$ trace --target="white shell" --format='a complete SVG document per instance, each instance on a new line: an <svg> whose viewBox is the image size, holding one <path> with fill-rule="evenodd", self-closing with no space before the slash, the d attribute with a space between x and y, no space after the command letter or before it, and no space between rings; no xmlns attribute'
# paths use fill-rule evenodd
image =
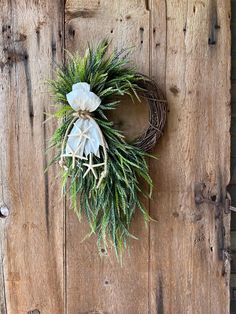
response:
<svg viewBox="0 0 236 314"><path fill-rule="evenodd" d="M72 91L66 95L67 100L70 105L75 111L82 110L86 110L90 112L92 112L96 110L101 103L101 100L97 95L90 91L90 84L89 84L85 82L80 82L72 85Z"/></svg>

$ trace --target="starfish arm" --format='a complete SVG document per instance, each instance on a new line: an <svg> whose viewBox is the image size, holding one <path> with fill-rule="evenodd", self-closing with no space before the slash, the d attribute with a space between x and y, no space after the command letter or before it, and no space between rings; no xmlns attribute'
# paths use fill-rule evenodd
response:
<svg viewBox="0 0 236 314"><path fill-rule="evenodd" d="M82 134L78 134L77 133L73 134L69 134L68 136L69 138L74 137L79 137L80 139L81 135Z"/></svg>
<svg viewBox="0 0 236 314"><path fill-rule="evenodd" d="M91 139L86 133L83 133L82 136L83 137L86 139L92 140Z"/></svg>
<svg viewBox="0 0 236 314"><path fill-rule="evenodd" d="M95 178L96 179L97 179L97 175L96 172L92 166L91 170Z"/></svg>
<svg viewBox="0 0 236 314"><path fill-rule="evenodd" d="M83 177L83 178L90 172L88 171L92 171L93 174L96 179L97 179L97 175L94 169L93 161L92 158L92 154L90 154L89 157L89 163L84 163L83 165L87 167L88 167L88 168L85 173Z"/></svg>
<svg viewBox="0 0 236 314"><path fill-rule="evenodd" d="M77 126L76 122L78 121L78 120L74 123L74 127L81 133L81 128Z"/></svg>
<svg viewBox="0 0 236 314"><path fill-rule="evenodd" d="M86 129L81 131L81 127L77 126L77 125L75 122L74 125L79 132L82 133L82 132L87 133L87 132L91 127L91 125L89 125Z"/></svg>
<svg viewBox="0 0 236 314"><path fill-rule="evenodd" d="M73 155L71 154L62 154L61 157L71 157Z"/></svg>
<svg viewBox="0 0 236 314"><path fill-rule="evenodd" d="M82 145L82 154L84 150L84 147L85 143L84 142L86 141L81 141L80 144L79 144L74 152L74 154L78 154L77 153L81 147Z"/></svg>
<svg viewBox="0 0 236 314"><path fill-rule="evenodd" d="M75 155L76 158L83 160L87 160L87 158L82 155Z"/></svg>
<svg viewBox="0 0 236 314"><path fill-rule="evenodd" d="M90 139L90 138L86 133L85 131L81 132L80 130L80 133L70 134L69 133L68 137L74 137L83 138Z"/></svg>
<svg viewBox="0 0 236 314"><path fill-rule="evenodd" d="M96 167L104 166L106 164L104 163L98 163L100 164L95 164L93 165L94 169Z"/></svg>
<svg viewBox="0 0 236 314"><path fill-rule="evenodd" d="M90 170L89 167L84 174L83 177L84 179L86 177ZM85 164L84 163L84 165L85 165Z"/></svg>
<svg viewBox="0 0 236 314"><path fill-rule="evenodd" d="M85 134L91 127L91 126L90 124L87 128L87 129L84 130Z"/></svg>
<svg viewBox="0 0 236 314"><path fill-rule="evenodd" d="M94 169L93 170L93 166L92 168L89 164L83 164L83 165L88 167L88 168L84 174L83 177L84 179L90 171L91 171L96 179L97 179L97 175Z"/></svg>

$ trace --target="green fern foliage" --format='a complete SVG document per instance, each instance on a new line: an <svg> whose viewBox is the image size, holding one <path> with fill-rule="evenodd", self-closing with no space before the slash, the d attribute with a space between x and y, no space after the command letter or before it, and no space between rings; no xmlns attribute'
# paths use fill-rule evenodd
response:
<svg viewBox="0 0 236 314"><path fill-rule="evenodd" d="M131 143L126 142L121 132L114 128L113 122L107 119L106 114L108 110L113 110L119 105L116 96L129 95L133 97L138 97L139 81L144 79L129 63L127 50L115 51L108 55L108 41L103 41L95 48L89 48L83 57L77 54L70 57L67 64L57 69L55 80L49 82L54 96L56 109L53 115L60 122L51 139L51 147L56 148L57 153L52 162L56 162L60 160L61 147L67 129L73 118L73 110L67 102L66 94L71 92L73 83L86 82L90 84L92 90L102 101L97 110L92 114L101 129L108 146L108 174L98 188L96 184L96 180L91 173L84 178L85 167L78 161L77 167L73 168L71 158L67 156L62 176L63 191L70 194L71 205L79 219L85 214L91 230L90 235L96 234L98 247L106 250L111 242L118 257L127 245L128 237L134 237L129 231L131 222L137 208L142 212L145 220L149 221L149 215L140 200L140 193L149 198L152 185L152 181L148 173L148 166L145 159L147 154ZM147 182L148 192L140 188L139 181L141 177ZM104 156L101 149L100 158L94 156L96 162L101 162ZM98 168L97 175L101 174Z"/></svg>

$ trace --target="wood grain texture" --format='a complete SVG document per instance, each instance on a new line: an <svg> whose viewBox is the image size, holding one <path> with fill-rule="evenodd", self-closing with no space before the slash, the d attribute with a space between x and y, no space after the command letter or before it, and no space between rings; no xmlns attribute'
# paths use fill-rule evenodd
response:
<svg viewBox="0 0 236 314"><path fill-rule="evenodd" d="M10 217L0 220L0 313L35 314L87 314L91 313L116 314L220 314L229 312L229 231L230 215L225 214L226 187L229 181L230 155L230 1L226 0L167 0L116 0L66 0L64 34L64 4L62 0L42 1L4 1L0 3L2 29L0 33L0 85L1 203L7 205L10 211ZM119 265L113 255L98 257L95 237L81 242L88 231L85 219L80 224L67 203L66 217L60 193L60 183L57 178L58 168L51 168L49 174L44 174L46 159L44 152L46 141L55 126L52 122L46 126L42 124L51 101L45 90L44 79L53 76L54 63L63 61L63 43L65 35L65 49L83 53L89 42L96 43L105 37L112 39L111 47L135 47L131 58L141 72L151 75L161 86L167 97L169 105L168 121L164 135L154 153L159 153L160 161L150 161L150 170L156 186L151 203L146 203L152 216L159 221L145 228L141 215L136 214L131 231L141 240L131 241L130 252L124 256L123 267ZM196 204L195 197L199 190L208 201ZM143 122L138 125L134 123L132 132L139 131ZM123 120L121 111L119 124Z"/></svg>
<svg viewBox="0 0 236 314"><path fill-rule="evenodd" d="M137 241L131 241L130 254L125 254L122 268L118 263L115 257L109 251L109 256L98 257L95 237L80 243L88 231L86 219L80 224L73 213L69 212L66 228L67 234L67 313L131 313L142 314L148 312L148 230L145 226L142 216L138 212L131 231L141 240ZM112 39L111 47L136 47L131 59L137 64L139 70L147 74L149 73L149 13L146 9L144 1L116 1L112 3L108 0L99 2L95 1L66 1L66 48L71 52L78 50L83 54L88 42L94 44L106 37ZM132 123L132 127L138 131L143 125ZM142 123L146 123L145 119Z"/></svg>
<svg viewBox="0 0 236 314"><path fill-rule="evenodd" d="M48 138L54 128L53 124L45 126L43 122L52 102L48 95L44 80L52 76L55 63L61 61L62 57L63 23L63 1L4 1L0 3L1 18L0 48L0 95L1 173L1 204L6 204L10 211L9 217L1 222L0 228L1 242L1 263L0 280L4 282L1 291L1 313L15 314L38 313L63 313L63 208L60 199L60 190L55 167L50 169L49 173L44 174L47 157L45 153Z"/></svg>
<svg viewBox="0 0 236 314"><path fill-rule="evenodd" d="M167 45L166 52L161 54L159 60L154 40L152 46L152 69L157 76L164 78L169 108L168 123L165 134L157 150L160 154L160 161L151 163L151 173L156 174L154 177L156 189L151 204L151 212L158 221L156 225L151 223L150 244L150 313L229 313L229 244L230 216L224 213L226 188L229 182L230 156L230 1L166 1L166 15L167 19L166 38L162 39L160 47ZM218 202L217 206L205 203L195 205L194 192L198 183L204 184L203 193L209 200ZM156 5L161 8L165 1L156 1ZM157 17L153 16L153 24ZM161 68L160 63L166 65Z"/></svg>
<svg viewBox="0 0 236 314"><path fill-rule="evenodd" d="M151 75L160 85L166 93L169 103L169 117L165 135L155 151L161 156L159 162L151 162L151 171L156 187L150 206L150 212L159 222L150 224L150 229L142 232L141 243L132 245L130 256L122 270L112 261L96 261L96 249L90 241L81 245L74 241L75 235L85 234L84 227L79 231L79 225L71 214L68 219L67 245L68 263L68 313L98 311L108 313L227 313L229 303L229 294L228 290L229 270L228 250L229 246L229 216L224 214L224 203L226 187L229 181L229 153L230 101L229 88L230 58L229 1L162 1L132 1L109 3L105 1L92 1L88 4L84 1L67 1L66 21L66 47L71 51L79 50L83 52L88 41L97 41L105 37L112 38L112 45L120 47L134 45L137 49L132 57L139 70ZM194 189L198 183L204 183L205 187L203 192L206 197L218 200L219 205L215 206L204 203L196 206L194 196ZM142 223L137 216L133 225L134 233L141 229ZM137 269L146 276L141 279L142 288L136 280ZM109 289L102 287L102 282L107 282ZM87 258L88 262L85 268L83 261ZM148 287L148 294L142 292ZM133 283L136 290L130 289ZM131 307L130 300L131 295L133 301ZM140 266L140 258L143 262Z"/></svg>

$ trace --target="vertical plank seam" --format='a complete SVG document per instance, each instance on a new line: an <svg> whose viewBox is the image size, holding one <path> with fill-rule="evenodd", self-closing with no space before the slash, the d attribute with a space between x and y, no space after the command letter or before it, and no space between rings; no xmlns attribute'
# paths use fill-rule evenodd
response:
<svg viewBox="0 0 236 314"><path fill-rule="evenodd" d="M168 6L167 5L167 0L165 0L165 15L166 13L165 21L166 25L165 26L165 34L166 32L165 37L165 81L164 85L165 91L165 97L167 93L166 90L166 80L167 64L167 45L168 47L167 41L168 31L167 27L168 29L167 16L168 16L167 11Z"/></svg>
<svg viewBox="0 0 236 314"><path fill-rule="evenodd" d="M64 240L63 251L63 268L64 276L63 274L64 282L64 292L63 299L64 307L64 314L68 313L67 312L67 255L66 230L66 225L67 221L66 216L66 199L64 196L63 207L63 230L64 228L63 236Z"/></svg>
<svg viewBox="0 0 236 314"><path fill-rule="evenodd" d="M6 287L5 274L4 255L5 251L4 250L6 238L5 234L6 222L7 221L4 221L0 230L0 232L2 228L2 232L0 234L1 238L0 239L0 256L1 266L0 264L1 270L1 272L0 285L2 280L2 285L3 289L2 293L3 303L4 308L0 309L2 314L8 314L7 301ZM6 167L4 172L3 170L3 166L2 157L1 160L1 170L0 168L1 174L1 200L5 205L5 199L4 195L5 189L8 193L8 184L5 183L7 182L3 182L3 179L7 178L6 177L6 176L2 174L6 171ZM10 0L9 3L8 9L8 13L10 17L10 22L14 29L13 9L12 0ZM3 145L2 140L2 135L1 138L1 146ZM15 74L16 72L16 67L14 64ZM4 124L4 129L6 128L6 124ZM5 311L2 313L3 309ZM7 120L8 119L4 120L7 121Z"/></svg>
<svg viewBox="0 0 236 314"><path fill-rule="evenodd" d="M6 294L5 279L5 274L3 260L3 256L1 256L1 264L2 272L3 288L3 293L4 307L5 313L2 314L7 314L8 312L7 307ZM2 250L2 244L1 246L1 252ZM4 228L3 230L3 235L4 233ZM5 238L4 235L3 238Z"/></svg>
<svg viewBox="0 0 236 314"><path fill-rule="evenodd" d="M184 37L184 46L183 50L184 60L184 73L183 77L184 81L184 88L185 86L184 93L184 98L183 103L186 104L186 96L187 90L186 86L188 86L186 80L186 72L187 66L186 49L186 33L188 30L188 13L189 7L189 3L187 0L186 5L186 12L184 24L186 29ZM184 299L185 303L184 306L186 306L186 302ZM188 308L188 303L187 306Z"/></svg>
<svg viewBox="0 0 236 314"><path fill-rule="evenodd" d="M152 30L153 26L153 0L149 0L148 4L149 18L149 76L152 77L152 58L153 34ZM151 230L150 221L148 224L148 314L150 314L151 305L151 301L150 297L151 295L150 291L151 285ZM151 208L151 201L152 200L148 199L148 210L150 216ZM150 157L148 160L148 165L150 170Z"/></svg>
<svg viewBox="0 0 236 314"><path fill-rule="evenodd" d="M63 288L64 293L63 297L64 309L64 314L67 314L67 228L66 209L67 211L66 202L66 198L64 195L63 206L63 254L63 272L64 272L63 276L64 284L63 283L64 289ZM61 0L63 13L62 14L62 30L63 34L62 39L63 37L62 47L63 51L62 52L62 60L64 65L65 63L65 43L66 39L65 30L65 14L66 0Z"/></svg>
<svg viewBox="0 0 236 314"><path fill-rule="evenodd" d="M152 8L152 0L145 0L145 7L147 11L150 11L150 8Z"/></svg>
<svg viewBox="0 0 236 314"><path fill-rule="evenodd" d="M0 237L1 235L0 244L0 256L1 266L0 264L1 269L0 274L1 274L0 283L0 287L1 285L3 290L0 295L1 301L0 299L1 305L0 311L5 311L1 314L7 314L7 309L6 294L5 279L4 266L3 247L4 244L3 243L5 238L4 235L4 229L5 225L3 223L1 227L0 225ZM2 181L4 177L3 176L3 169L2 167L3 165L1 161L1 166L0 170L1 176L1 200L2 204L1 205L5 203L4 200L4 194L3 181ZM3 146L2 139L2 135L1 138L1 147ZM2 233L1 231L2 228ZM1 283L2 281L2 285ZM2 302L3 300L3 304ZM3 305L3 309L2 307Z"/></svg>

